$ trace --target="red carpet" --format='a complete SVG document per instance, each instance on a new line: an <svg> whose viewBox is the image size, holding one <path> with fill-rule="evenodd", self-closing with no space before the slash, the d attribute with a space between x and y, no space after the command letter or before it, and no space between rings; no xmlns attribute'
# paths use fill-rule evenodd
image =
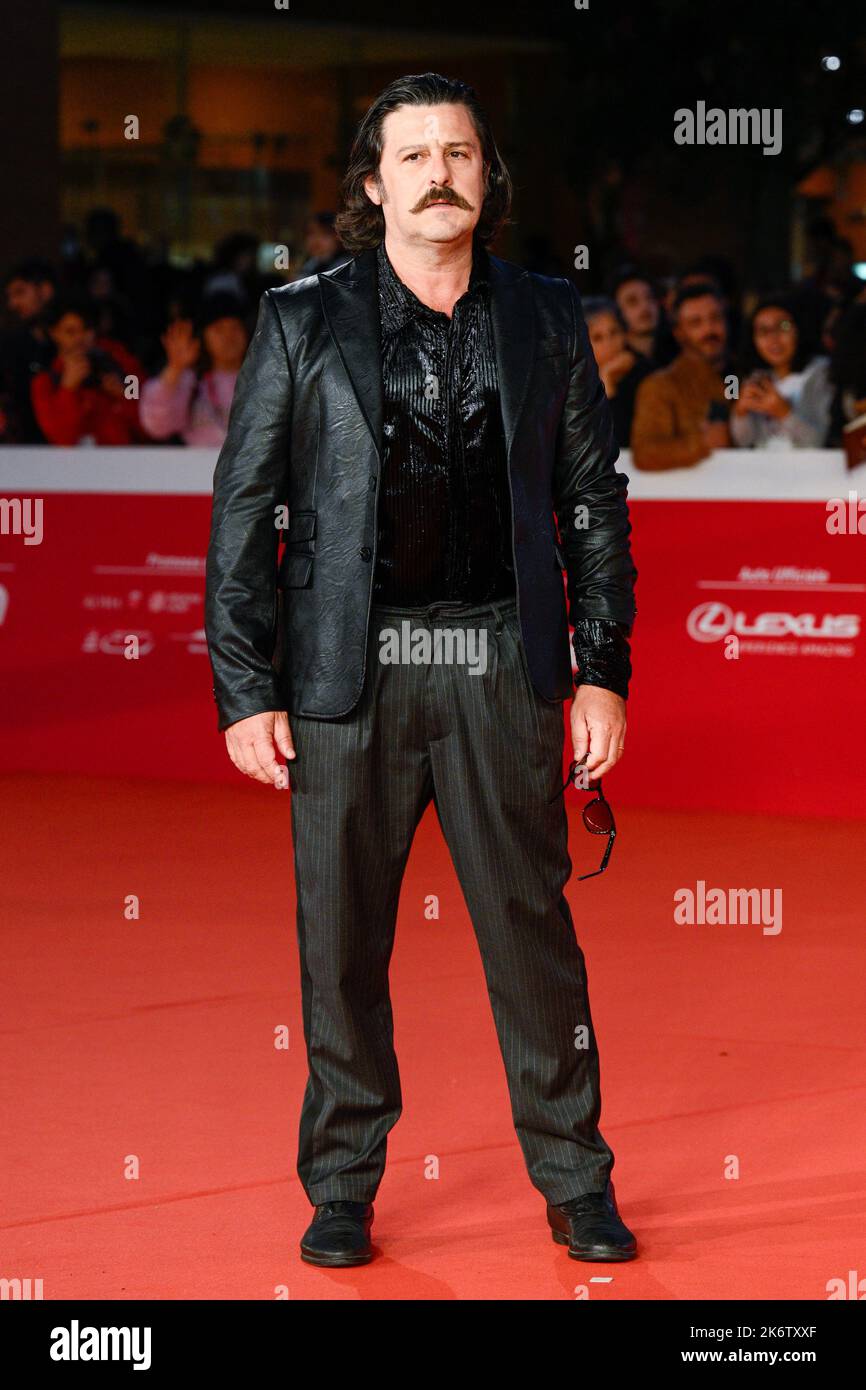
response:
<svg viewBox="0 0 866 1390"><path fill-rule="evenodd" d="M273 1299L283 1287L291 1299L572 1299L585 1288L592 1299L825 1299L827 1281L863 1267L866 1114L863 823L620 810L620 834L608 875L567 889L589 969L590 996L602 1058L603 1131L618 1156L614 1175L621 1212L642 1243L642 1259L620 1267L578 1263L549 1241L542 1197L530 1186L511 1122L505 1080L471 925L431 807L418 831L402 895L392 982L405 1111L393 1134L373 1232L382 1258L361 1270L324 1272L300 1263L296 1244L311 1212L294 1171L297 1125L305 1073L295 946L289 796L257 787L22 776L5 778L3 901L3 1187L0 1277L43 1278L45 1298ZM783 931L765 936L760 925L684 926L674 922L674 893L702 880L710 887L783 889ZM596 866L597 843L583 833L571 793L574 872ZM439 894L440 921L425 920L424 899ZM139 921L123 916L128 895L140 899ZM289 1027L289 1050L274 1048L275 1029ZM438 1158L439 1179L428 1179L430 1156ZM734 1156L740 1178L725 1178Z"/></svg>

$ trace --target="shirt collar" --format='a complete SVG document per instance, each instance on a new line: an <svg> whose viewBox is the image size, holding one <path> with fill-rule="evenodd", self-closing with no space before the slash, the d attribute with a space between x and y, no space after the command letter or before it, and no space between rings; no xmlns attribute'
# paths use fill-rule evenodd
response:
<svg viewBox="0 0 866 1390"><path fill-rule="evenodd" d="M384 239L377 248L377 274L380 307L384 326L387 332L397 332L410 318L419 317L435 322L442 318L439 313L423 303L398 276L386 254ZM473 260L467 293L478 293L485 297L489 294L490 282L489 256L484 246L473 241Z"/></svg>

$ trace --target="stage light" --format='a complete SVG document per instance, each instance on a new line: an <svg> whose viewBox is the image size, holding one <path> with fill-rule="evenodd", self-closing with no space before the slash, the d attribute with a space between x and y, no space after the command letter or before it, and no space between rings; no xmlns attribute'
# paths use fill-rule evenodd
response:
<svg viewBox="0 0 866 1390"><path fill-rule="evenodd" d="M821 58L821 66L826 71L834 72L839 70L841 66L841 59L835 55L828 55Z"/></svg>
<svg viewBox="0 0 866 1390"><path fill-rule="evenodd" d="M864 120L864 110L861 108L853 108L847 112L846 117L847 121L852 124L861 124Z"/></svg>
<svg viewBox="0 0 866 1390"><path fill-rule="evenodd" d="M860 279L866 281L866 262L857 262L852 265L852 271L855 276Z"/></svg>

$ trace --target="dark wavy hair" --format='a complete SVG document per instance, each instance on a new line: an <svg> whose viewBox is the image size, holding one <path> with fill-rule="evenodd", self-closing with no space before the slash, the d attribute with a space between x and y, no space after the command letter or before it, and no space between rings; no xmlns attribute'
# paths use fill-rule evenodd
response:
<svg viewBox="0 0 866 1390"><path fill-rule="evenodd" d="M369 199L364 186L365 179L371 175L378 179L383 145L383 125L385 117L402 106L461 104L467 108L479 139L486 169L485 194L474 237L486 247L509 219L512 196L512 181L495 143L488 118L473 88L459 79L450 79L433 72L400 77L388 85L373 102L361 120L352 145L349 163L342 187L343 209L335 218L335 229L346 249L354 253L377 246L384 240L385 226L383 210Z"/></svg>
<svg viewBox="0 0 866 1390"><path fill-rule="evenodd" d="M803 370L817 353L819 346L817 339L817 326L813 321L802 298L795 290L784 290L763 294L753 308L745 328L740 360L745 375L757 369L765 369L767 364L757 348L754 336L754 325L757 315L763 310L769 308L781 309L793 322L797 330L797 347L790 365L790 371L797 372Z"/></svg>

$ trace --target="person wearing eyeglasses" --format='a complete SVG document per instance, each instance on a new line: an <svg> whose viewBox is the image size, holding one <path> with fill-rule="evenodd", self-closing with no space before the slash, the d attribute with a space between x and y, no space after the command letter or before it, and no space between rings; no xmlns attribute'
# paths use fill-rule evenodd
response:
<svg viewBox="0 0 866 1390"><path fill-rule="evenodd" d="M829 374L829 357L813 352L799 312L789 296L778 294L764 297L755 308L750 320L746 362L747 371L729 419L732 441L736 446L766 449L818 448L824 447L830 425L834 389Z"/></svg>

